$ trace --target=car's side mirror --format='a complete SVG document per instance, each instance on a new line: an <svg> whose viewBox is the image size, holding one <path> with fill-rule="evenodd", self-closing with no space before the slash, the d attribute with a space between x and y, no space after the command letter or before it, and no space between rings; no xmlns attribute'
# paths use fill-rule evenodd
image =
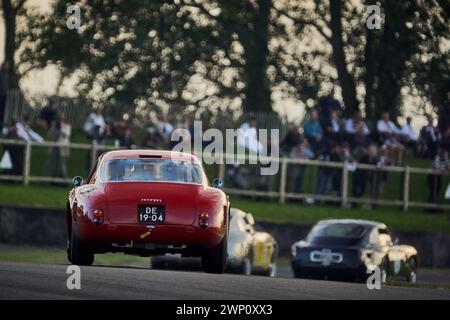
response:
<svg viewBox="0 0 450 320"><path fill-rule="evenodd" d="M72 179L73 186L74 185L76 187L82 186L84 182L83 178L79 176L77 176Z"/></svg>
<svg viewBox="0 0 450 320"><path fill-rule="evenodd" d="M214 188L221 189L223 188L223 181L221 179L217 178L215 179L214 179L212 184Z"/></svg>

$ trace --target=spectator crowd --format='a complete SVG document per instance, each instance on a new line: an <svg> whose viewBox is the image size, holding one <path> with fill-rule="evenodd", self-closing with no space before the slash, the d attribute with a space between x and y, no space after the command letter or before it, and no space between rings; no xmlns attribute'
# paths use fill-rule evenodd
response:
<svg viewBox="0 0 450 320"><path fill-rule="evenodd" d="M427 124L417 133L413 126L411 117L407 117L405 125L400 125L391 117L389 112L384 112L371 129L363 117L360 111L356 111L350 118L342 118L343 107L334 97L334 89L330 94L319 99L316 107L308 112L302 127L298 125L292 126L282 140L280 145L284 155L296 159L308 159L338 162L346 162L348 170L352 172L352 184L351 197L359 198L365 195L367 186L370 186L370 197L375 200L380 199L388 178L388 171L378 170L378 171L358 169L356 163L372 165L381 168L388 166L403 166L405 154L409 152L412 156L430 159L432 163L431 167L437 171L449 171L450 129L450 102L447 103L439 117L437 126L433 115L427 115ZM318 169L315 194L340 196L342 180L342 170L323 166ZM297 193L303 193L303 181L305 174L305 165L291 165L288 184L288 190ZM430 173L427 178L429 191L428 202L433 203L437 202L443 186L442 176Z"/></svg>
<svg viewBox="0 0 450 320"><path fill-rule="evenodd" d="M450 102L443 109L436 124L433 115L427 115L427 124L417 133L414 128L411 117L406 118L405 125L399 125L396 119L391 119L390 112L383 112L376 123L371 125L365 120L361 112L357 110L350 118L343 118L344 108L334 96L334 88L329 95L319 98L316 107L308 112L302 125L292 125L280 142L281 155L297 159L306 159L337 162L347 162L348 170L352 172L352 184L351 197L361 198L369 191L371 199L380 199L388 177L388 172L359 169L357 163L372 165L382 167L404 165L405 154L409 153L415 156L430 159L432 168L441 171L449 171L450 127ZM185 115L180 123L172 124L167 113L162 114L156 122L146 128L138 142L128 118L116 120L105 119L106 104L95 109L88 116L82 128L89 142L103 145L107 138L113 139L116 147L129 148L168 149L177 143L170 140L172 133L180 129L186 129L192 139L194 134L193 124L189 115ZM72 128L63 114L58 111L51 100L49 105L40 111L37 124L46 134L45 140L58 143L49 148L45 169L47 176L66 178L67 174L66 164L71 150L66 146L71 140ZM342 180L342 170L319 165L315 190L317 195L340 195ZM29 116L25 115L20 121L13 120L2 128L3 138L41 143L45 139L31 128ZM254 152L259 152L272 145L265 146L258 141L256 117L251 117L240 126L241 133L237 138L238 145ZM306 165L291 165L288 177L288 192L303 193ZM6 145L5 149L11 158L12 166L10 173L14 175L22 175L24 150L23 146ZM428 178L429 193L428 200L431 204L437 202L444 183L440 175L430 174ZM240 167L237 163L226 171L235 178L237 186L249 188L249 178L239 174ZM270 189L272 178L262 178L258 189ZM88 154L86 161L86 170L90 169L92 156ZM0 93L0 106L4 102Z"/></svg>

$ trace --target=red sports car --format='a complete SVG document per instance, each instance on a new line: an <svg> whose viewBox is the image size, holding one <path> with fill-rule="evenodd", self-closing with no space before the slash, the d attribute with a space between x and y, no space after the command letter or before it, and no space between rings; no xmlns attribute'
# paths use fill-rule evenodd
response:
<svg viewBox="0 0 450 320"><path fill-rule="evenodd" d="M200 161L194 156L184 153L168 151L130 150L132 151L114 151L102 154L84 185L82 177L74 177L75 188L70 191L67 207L67 218L68 258L71 263L78 265L92 265L96 253L117 252L146 256L168 253L180 253L184 256L201 257L203 269L211 273L223 273L227 258L227 245L230 216L230 203L225 193L220 190L222 183L219 179L215 179L211 188Z"/></svg>

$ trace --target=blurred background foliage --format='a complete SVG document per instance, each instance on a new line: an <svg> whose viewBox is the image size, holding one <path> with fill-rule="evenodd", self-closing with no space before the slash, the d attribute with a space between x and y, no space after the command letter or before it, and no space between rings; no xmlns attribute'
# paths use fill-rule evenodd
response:
<svg viewBox="0 0 450 320"><path fill-rule="evenodd" d="M419 96L437 112L443 105L450 87L450 0L444 0L357 0L351 1L329 0L111 0L82 0L75 3L81 10L81 29L69 30L66 26L68 1L58 0L51 2L51 12L43 12L28 4L26 0L1 0L6 29L5 58L13 68L12 87L18 87L22 77L31 70L40 69L52 64L57 66L61 75L60 82L75 76L77 93L86 100L138 106L150 105L185 110L227 109L239 111L273 112L274 93L301 103L307 108L312 107L318 96L327 92L334 83L339 86L347 115L362 108L369 120L377 119L385 109L394 116L401 115L405 92ZM366 25L368 5L378 5L381 9L381 29L369 30ZM16 27L19 20L24 22L22 28Z"/></svg>

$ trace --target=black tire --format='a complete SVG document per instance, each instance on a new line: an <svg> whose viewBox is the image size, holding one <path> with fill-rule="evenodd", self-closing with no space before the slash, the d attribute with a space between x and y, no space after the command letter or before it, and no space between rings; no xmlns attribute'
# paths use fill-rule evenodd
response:
<svg viewBox="0 0 450 320"><path fill-rule="evenodd" d="M262 274L265 276L270 277L276 277L277 275L277 266L276 262L273 261L270 266L268 270Z"/></svg>
<svg viewBox="0 0 450 320"><path fill-rule="evenodd" d="M355 283L359 283L363 284L367 283L367 282L369 275L366 273L361 272L358 276L355 277L354 281Z"/></svg>
<svg viewBox="0 0 450 320"><path fill-rule="evenodd" d="M94 260L94 255L87 245L79 240L76 235L72 227L71 238L68 251L68 257L70 262L75 265L86 265L88 266L93 264Z"/></svg>
<svg viewBox="0 0 450 320"><path fill-rule="evenodd" d="M151 259L151 269L168 269L171 267L169 261L165 260L165 257L163 256L152 256Z"/></svg>
<svg viewBox="0 0 450 320"><path fill-rule="evenodd" d="M415 259L413 258L411 258L409 263L410 271L406 278L406 279L408 282L413 284L416 283L417 279L417 263Z"/></svg>
<svg viewBox="0 0 450 320"><path fill-rule="evenodd" d="M228 234L226 233L223 239L220 244L215 247L208 250L201 258L202 269L207 273L221 274L225 271L227 260L227 252Z"/></svg>
<svg viewBox="0 0 450 320"><path fill-rule="evenodd" d="M381 280L382 284L386 283L389 279L389 271L390 263L388 259L384 257L380 265L381 277L382 278Z"/></svg>
<svg viewBox="0 0 450 320"><path fill-rule="evenodd" d="M151 261L151 269L165 269L165 267L166 267L164 263L160 261L153 261L153 258Z"/></svg>
<svg viewBox="0 0 450 320"><path fill-rule="evenodd" d="M253 272L253 262L249 254L248 256L244 258L241 264L238 269L238 273L240 274L247 275L251 275Z"/></svg>
<svg viewBox="0 0 450 320"><path fill-rule="evenodd" d="M293 272L294 278L299 279L303 279L307 278L298 270L296 269L293 269Z"/></svg>

